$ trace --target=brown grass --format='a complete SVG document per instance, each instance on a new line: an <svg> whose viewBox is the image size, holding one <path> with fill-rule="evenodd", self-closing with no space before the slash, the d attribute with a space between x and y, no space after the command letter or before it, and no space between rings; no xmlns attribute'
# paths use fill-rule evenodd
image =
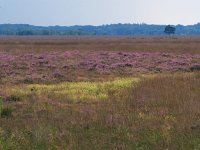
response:
<svg viewBox="0 0 200 150"><path fill-rule="evenodd" d="M114 51L118 50L140 52L163 52L186 53L200 53L200 38L198 37L141 37L81 37L77 36L67 37L36 37L0 37L0 51L13 52L17 52L17 53L27 51L33 52L44 51L72 50L91 51L102 51L100 50L108 51L106 50Z"/></svg>
<svg viewBox="0 0 200 150"><path fill-rule="evenodd" d="M200 129L200 109L199 111L200 103L199 99L200 95L200 77L199 73L191 74L159 75L157 77L145 79L136 87L126 90L120 95L116 96L111 92L109 101L97 102L88 102L68 103L68 100L56 100L49 97L35 97L34 95L23 102L8 102L5 104L14 108L13 116L0 119L1 129L0 135L1 149L88 149L174 149L198 149L200 137L198 133Z"/></svg>

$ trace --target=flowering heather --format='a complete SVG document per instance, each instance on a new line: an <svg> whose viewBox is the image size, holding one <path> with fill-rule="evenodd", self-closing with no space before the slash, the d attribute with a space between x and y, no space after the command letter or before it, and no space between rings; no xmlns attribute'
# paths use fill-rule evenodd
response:
<svg viewBox="0 0 200 150"><path fill-rule="evenodd" d="M90 72L97 74L105 74L130 75L160 72L192 71L199 70L200 60L200 54L183 54L163 53L157 52L153 53L145 52L107 52L109 51L93 52L95 51L90 52L70 51L59 52L37 53L32 53L14 54L3 52L0 53L0 58L1 76L10 78L19 80L24 77L33 80L48 80L60 78L67 80L70 73Z"/></svg>
<svg viewBox="0 0 200 150"><path fill-rule="evenodd" d="M87 55L87 56L80 65L81 66L85 69L91 70L95 70L102 73L107 72L117 72L119 68L120 69L123 69L125 74L126 73L126 69L129 68L133 69L138 72L143 72L144 69L147 72L153 72L160 71L158 72L173 71L189 71L190 67L194 65L194 62L199 63L200 63L200 55L181 55L162 53L137 53L109 52L105 53L97 52ZM136 72L132 71L128 73L134 73Z"/></svg>

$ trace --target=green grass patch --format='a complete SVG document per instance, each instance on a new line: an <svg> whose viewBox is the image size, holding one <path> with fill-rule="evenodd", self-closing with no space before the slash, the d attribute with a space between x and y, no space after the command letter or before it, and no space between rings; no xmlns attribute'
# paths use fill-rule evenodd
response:
<svg viewBox="0 0 200 150"><path fill-rule="evenodd" d="M3 99L4 98L0 97L0 118L5 117L11 116L12 112L12 108L8 107L5 107L3 104Z"/></svg>
<svg viewBox="0 0 200 150"><path fill-rule="evenodd" d="M52 84L48 85L42 84L33 84L15 88L13 88L8 92L12 95L17 95L17 97L24 97L32 95L43 96L43 95L50 96L55 96L66 97L74 101L78 100L79 101L83 101L92 100L96 101L97 100L104 100L108 99L110 93L115 93L115 95L120 94L120 93L123 89L128 88L139 82L142 79L138 78L120 78L112 81L98 82L68 82L57 84Z"/></svg>

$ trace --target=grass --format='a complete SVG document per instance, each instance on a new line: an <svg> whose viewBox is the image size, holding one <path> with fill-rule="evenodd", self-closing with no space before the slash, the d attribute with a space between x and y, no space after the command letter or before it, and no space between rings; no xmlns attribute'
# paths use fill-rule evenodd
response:
<svg viewBox="0 0 200 150"><path fill-rule="evenodd" d="M26 86L21 87L21 88L17 87L12 89L9 88L7 92L11 95L7 98L17 100L21 98L19 97L26 97L30 95L44 96L45 95L49 97L53 97L53 96L58 98L58 96L64 98L64 97L72 100L73 101L93 101L104 100L108 99L108 96L109 92L114 92L118 94L119 94L122 89L130 87L134 84L138 83L140 80L140 78L123 78L119 79L116 79L112 81L96 82L69 82L57 84L43 85L45 84L33 84Z"/></svg>
<svg viewBox="0 0 200 150"><path fill-rule="evenodd" d="M0 97L0 118L7 117L11 116L12 112L12 108L8 107L5 107L3 104L3 99L4 98Z"/></svg>
<svg viewBox="0 0 200 150"><path fill-rule="evenodd" d="M99 51L105 50L110 51L122 51L149 52L161 52L184 53L199 53L200 41L199 37L176 37L172 38L164 37L105 37L107 36L99 37L83 37L79 36L57 37L48 37L50 36L44 37L35 36L31 37L4 37L0 38L0 51L12 52L17 53L31 52L35 53L47 51L54 51L79 50L83 52L92 51L90 50Z"/></svg>
<svg viewBox="0 0 200 150"><path fill-rule="evenodd" d="M74 65L70 68L63 68L69 60L66 58L55 60L49 59L50 62L54 60L57 66L61 71L54 69L47 69L42 65L29 72L23 69L25 60L28 60L27 68L31 70L32 60L21 57L13 66L6 61L2 63L0 87L0 150L108 150L112 149L129 150L200 150L200 144L200 72L197 70L186 70L182 70L178 73L162 72L147 72L143 75L135 69L134 74L125 74L123 69L118 72L111 74L102 74L91 70L87 71L74 69L77 60L83 58L81 56L71 59L70 64ZM96 38L64 37L60 38L56 37L23 37L19 38L13 37L7 37L5 38L0 38L0 51L2 52L25 56L24 53L34 53L33 57L37 58L45 51L53 51L57 52L69 50L78 50L85 55L95 51L111 51L158 52L165 52L179 53L183 54L175 57L183 57L186 53L195 54L195 64L199 64L199 37L175 38L156 37L154 38L136 37L102 37ZM66 76L66 78L54 78L47 75L55 72ZM150 58L148 64L152 65L158 59L152 60ZM166 59L171 59L166 55ZM33 75L38 72L37 76ZM132 70L127 70L128 73ZM6 67L10 65L13 67Z"/></svg>
<svg viewBox="0 0 200 150"><path fill-rule="evenodd" d="M34 87L41 91L40 96L31 96L26 98L26 101L20 102L14 102L13 109L15 110L12 118L0 119L1 126L0 131L0 149L27 149L39 149L43 150L48 149L120 149L184 149L186 150L199 149L200 144L199 127L200 123L199 118L200 110L199 112L200 103L199 99L200 95L200 76L198 72L194 73L167 74L152 76L145 76L135 85L135 78L131 79L114 80L110 82L98 83L104 85L105 90L110 84L113 89L120 89L121 94L117 95L109 93L106 101L90 101L90 96L86 104L85 100L77 102L69 103L66 96L63 101L49 97L44 94L45 88L52 91L65 90L69 85L77 90L84 89L92 85L96 85L97 83L68 83L52 85L28 85L24 87L25 91ZM134 87L130 86L131 83Z"/></svg>

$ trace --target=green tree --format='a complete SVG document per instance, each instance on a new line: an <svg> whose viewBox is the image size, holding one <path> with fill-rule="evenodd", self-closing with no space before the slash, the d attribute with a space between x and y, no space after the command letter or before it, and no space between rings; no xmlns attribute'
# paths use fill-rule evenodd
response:
<svg viewBox="0 0 200 150"><path fill-rule="evenodd" d="M170 25L167 25L165 28L164 33L169 34L167 35L175 34L176 28Z"/></svg>

